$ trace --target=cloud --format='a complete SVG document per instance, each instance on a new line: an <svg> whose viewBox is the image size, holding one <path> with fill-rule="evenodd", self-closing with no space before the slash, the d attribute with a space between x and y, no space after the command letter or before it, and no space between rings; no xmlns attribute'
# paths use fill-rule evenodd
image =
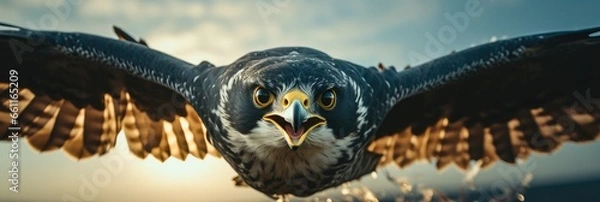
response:
<svg viewBox="0 0 600 202"><path fill-rule="evenodd" d="M207 60L217 65L224 65L230 63L250 50L248 43L259 39L263 36L253 27L249 25L231 26L223 26L214 22L203 22L189 26L186 31L179 31L169 28L169 26L160 27L152 31L148 37L145 37L151 47L173 55L192 63L196 64L204 60Z"/></svg>
<svg viewBox="0 0 600 202"><path fill-rule="evenodd" d="M80 12L84 16L101 18L110 17L117 17L135 21L154 20L157 18L197 18L203 16L205 13L205 7L199 3L191 1L187 2L169 1L149 1L133 0L129 1L109 0L101 1L96 0L92 1L87 1L82 4Z"/></svg>
<svg viewBox="0 0 600 202"><path fill-rule="evenodd" d="M73 9L73 13L68 19L59 22L58 30L78 31L114 37L110 25L118 25L136 37L146 38L151 47L193 63L198 63L204 59L219 65L229 64L247 52L283 46L306 46L319 49L336 57L347 59L365 65L375 65L378 61L397 62L404 46L398 38L402 35L393 35L408 25L415 24L430 18L438 8L437 4L426 2L390 2L372 3L366 2L344 3L324 1L319 3L299 1L290 1L279 4L271 0L248 1L219 1L209 2L187 1L147 1L91 0L87 1L73 0L53 0L57 1L75 1L79 2ZM33 13L50 12L47 6L27 0L12 2L18 7L28 8L29 20L37 21L40 17L31 17ZM264 18L264 11L257 7L257 3L264 3L275 7L277 11L271 13ZM376 58L372 57L374 53L378 53Z"/></svg>
<svg viewBox="0 0 600 202"><path fill-rule="evenodd" d="M11 8L7 6L0 6L0 13L2 13L2 17L4 20L13 21L19 18L19 14L16 9Z"/></svg>
<svg viewBox="0 0 600 202"><path fill-rule="evenodd" d="M323 2L324 5L316 6L312 3L296 1L292 1L267 16L267 23L261 16L261 10L256 8L256 2L236 2L220 1L205 5L206 15L192 23L186 22L175 22L161 25L150 31L148 36L144 36L153 48L159 49L193 63L198 63L203 60L207 60L219 65L228 64L249 51L259 50L282 46L307 46L320 49L334 56L350 60L357 59L365 64L374 65L383 58L392 59L397 59L403 49L395 37L385 36L402 28L403 25L412 24L428 19L437 9L436 4L426 3L404 2L388 2L381 4L340 4L332 2ZM368 58L375 52L379 53L380 58Z"/></svg>

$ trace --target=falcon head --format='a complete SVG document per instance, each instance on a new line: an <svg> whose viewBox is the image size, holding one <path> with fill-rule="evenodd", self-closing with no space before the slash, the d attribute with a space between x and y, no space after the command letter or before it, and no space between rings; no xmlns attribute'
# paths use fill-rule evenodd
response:
<svg viewBox="0 0 600 202"><path fill-rule="evenodd" d="M307 145L322 147L333 144L336 139L343 139L356 131L358 116L356 99L361 96L349 85L349 77L337 67L334 59L321 52L307 48L279 48L250 53L233 63L230 71L233 75L224 87L221 93L223 103L222 107L230 133L238 133L243 142L247 145L258 147L287 148L294 150L300 150Z"/></svg>
<svg viewBox="0 0 600 202"><path fill-rule="evenodd" d="M233 63L225 70L219 94L220 98L218 112L223 128L227 132L216 145L220 152L231 154L223 156L249 185L268 194L293 194L299 196L307 196L324 188L338 185L344 181L357 177L351 173L363 173L352 170L354 161L361 161L356 156L368 142L363 128L372 127L368 123L366 103L362 99L369 94L368 86L362 79L360 84L352 77L359 74L352 64L334 59L319 51L307 48L277 48L247 54ZM336 172L341 176L333 175L331 168L336 168Z"/></svg>

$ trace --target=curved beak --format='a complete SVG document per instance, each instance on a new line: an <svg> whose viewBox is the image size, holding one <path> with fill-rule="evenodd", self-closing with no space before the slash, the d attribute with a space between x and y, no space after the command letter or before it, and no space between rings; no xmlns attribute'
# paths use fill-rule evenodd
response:
<svg viewBox="0 0 600 202"><path fill-rule="evenodd" d="M295 89L287 93L283 98L281 102L284 109L281 113L274 113L266 114L263 119L270 122L276 126L284 136L291 149L296 150L304 141L310 132L317 127L326 123L326 121L323 117L310 113L308 110L310 103L308 96L299 90Z"/></svg>

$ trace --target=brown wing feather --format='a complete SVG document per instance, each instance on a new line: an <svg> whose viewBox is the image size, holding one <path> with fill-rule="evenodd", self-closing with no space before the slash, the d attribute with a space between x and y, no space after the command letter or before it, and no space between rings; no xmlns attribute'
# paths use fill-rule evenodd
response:
<svg viewBox="0 0 600 202"><path fill-rule="evenodd" d="M169 114L164 118L158 117L160 113L143 111L130 99L126 98L124 105L119 98L104 94L103 99L103 109L98 109L90 105L76 106L70 100L62 99L55 100L45 95L37 95L27 88L21 88L19 94L20 98L19 105L22 110L19 121L22 128L21 136L26 136L31 146L39 151L49 151L62 148L69 154L77 159L89 157L96 154L105 154L116 142L116 137L122 125L131 151L140 158L145 158L150 152L157 158L163 161L172 156L181 159L185 159L189 153L199 158L203 158L209 151L205 137L205 132L203 124L193 107L186 103L183 107L186 113L176 114ZM9 100L5 96L1 101L0 115L2 119L0 125L4 126L0 132L4 139L8 137L9 115ZM210 153L219 156L212 149ZM150 110L153 107L145 107ZM130 94L125 94L128 98Z"/></svg>
<svg viewBox="0 0 600 202"><path fill-rule="evenodd" d="M402 167L406 166L416 160L425 160L430 161L437 159L436 166L441 169L453 163L461 169L467 169L471 160L482 160L482 167L487 167L497 160L514 163L516 159L525 159L532 151L546 153L554 151L564 142L568 141L583 142L596 139L600 134L600 119L589 113L585 113L582 107L564 107L543 114L543 109L520 110L519 116L504 123L495 123L484 128L480 123L465 127L463 123L454 122L445 127L441 127L439 123L427 128L425 134L414 134L410 127L401 132L375 140L370 146L369 150L383 155L380 165L384 165L393 162ZM595 109L600 109L600 104L595 104ZM439 119L443 122L448 119Z"/></svg>

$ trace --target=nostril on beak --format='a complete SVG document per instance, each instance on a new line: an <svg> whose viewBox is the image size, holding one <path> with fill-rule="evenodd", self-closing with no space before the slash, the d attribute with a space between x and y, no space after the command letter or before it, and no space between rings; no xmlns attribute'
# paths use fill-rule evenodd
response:
<svg viewBox="0 0 600 202"><path fill-rule="evenodd" d="M300 105L307 109L310 104L310 100L308 96L302 91L299 89L292 89L283 96L281 100L281 104L284 108L284 109L290 106L293 102L298 101Z"/></svg>

